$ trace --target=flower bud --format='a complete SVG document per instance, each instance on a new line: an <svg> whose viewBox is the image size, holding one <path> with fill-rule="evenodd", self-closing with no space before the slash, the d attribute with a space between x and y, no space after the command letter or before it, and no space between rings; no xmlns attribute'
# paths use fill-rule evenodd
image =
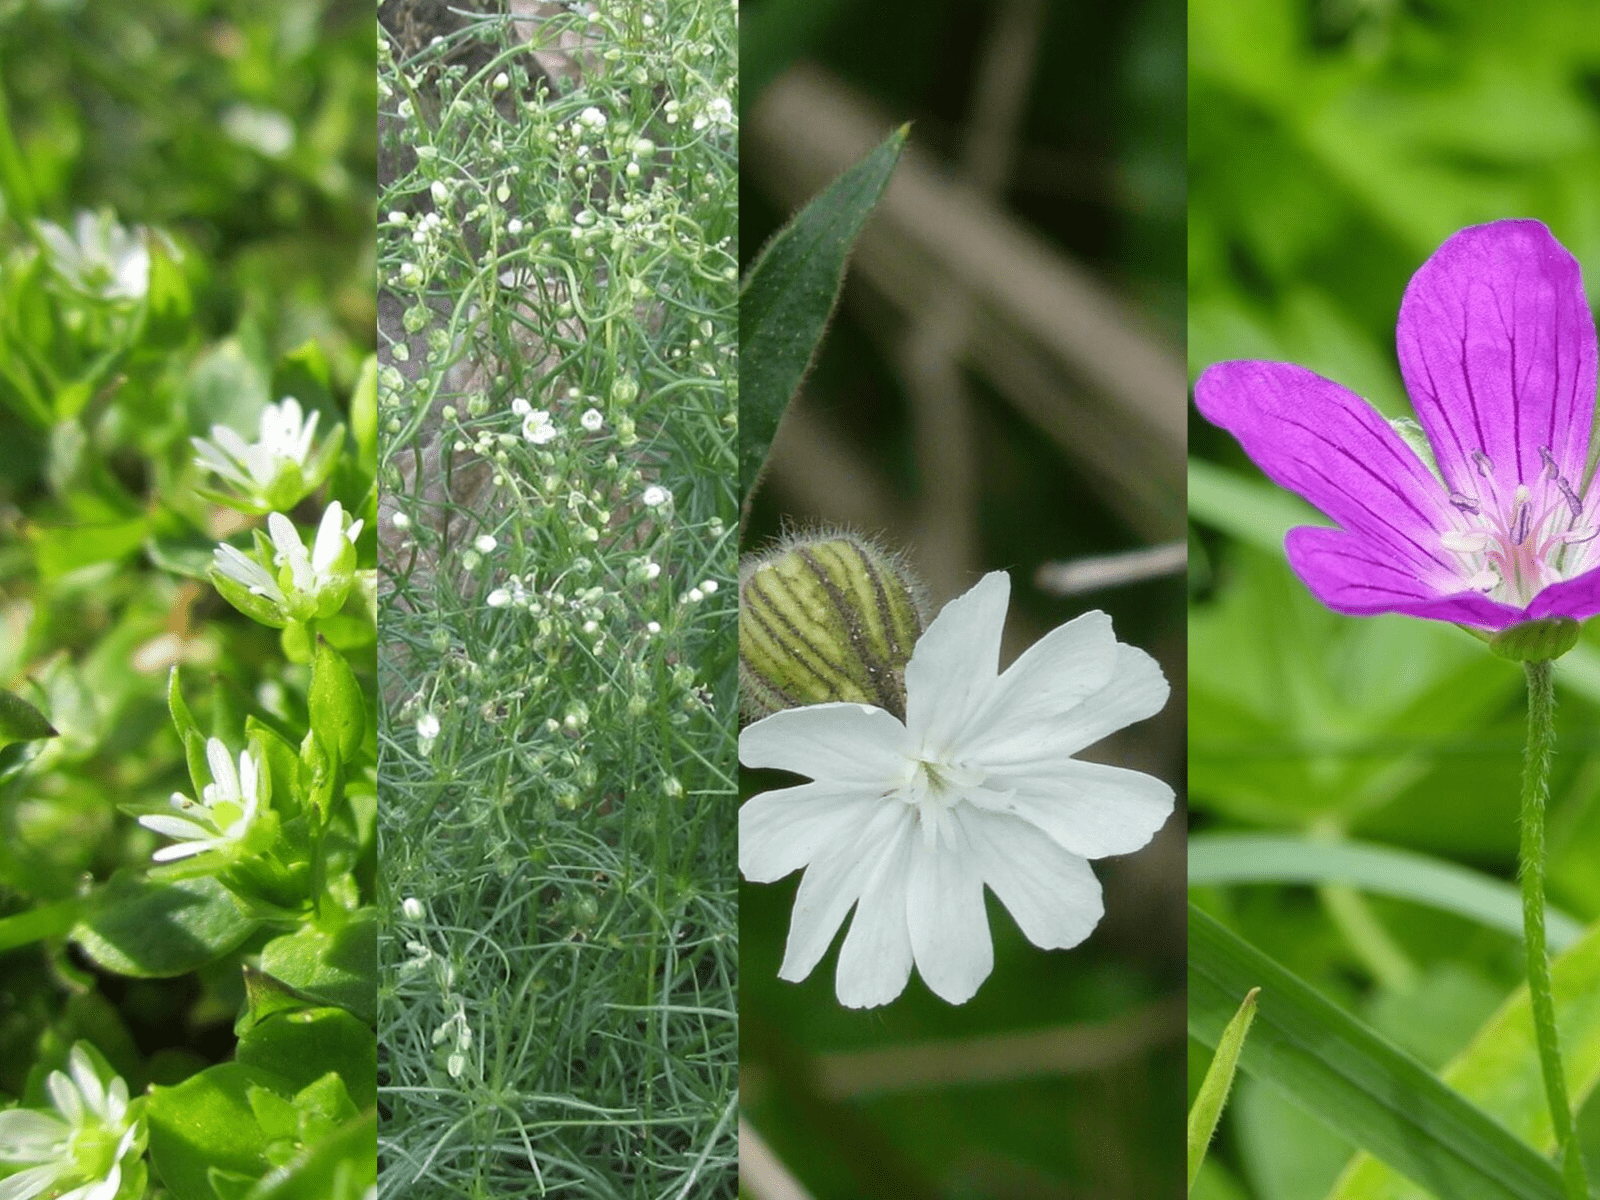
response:
<svg viewBox="0 0 1600 1200"><path fill-rule="evenodd" d="M853 534L824 534L791 539L767 554L747 558L740 571L740 702L747 719L754 720L788 708L833 701L872 704L905 719L905 667L926 624L924 589L901 560Z"/></svg>

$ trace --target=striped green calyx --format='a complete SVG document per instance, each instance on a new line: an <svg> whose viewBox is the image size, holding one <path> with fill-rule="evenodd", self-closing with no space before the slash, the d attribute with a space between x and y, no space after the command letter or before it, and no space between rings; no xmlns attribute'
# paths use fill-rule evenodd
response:
<svg viewBox="0 0 1600 1200"><path fill-rule="evenodd" d="M740 570L740 703L750 721L790 708L836 700L874 705L905 719L905 668L925 624L923 589L902 562L863 538L849 534L825 534L792 538L768 553L746 559Z"/></svg>

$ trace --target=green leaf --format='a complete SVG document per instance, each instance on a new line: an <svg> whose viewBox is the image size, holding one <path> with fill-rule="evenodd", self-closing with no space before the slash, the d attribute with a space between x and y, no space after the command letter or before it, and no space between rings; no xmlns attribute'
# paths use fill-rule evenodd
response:
<svg viewBox="0 0 1600 1200"><path fill-rule="evenodd" d="M20 697L5 689L0 689L0 748L19 742L52 738L58 736L57 731L39 710Z"/></svg>
<svg viewBox="0 0 1600 1200"><path fill-rule="evenodd" d="M1188 463L1188 505L1190 518L1216 528L1260 549L1282 556L1285 534L1292 528L1301 525L1329 525L1329 521L1304 501L1271 483L1251 478L1200 459L1191 458Z"/></svg>
<svg viewBox="0 0 1600 1200"><path fill-rule="evenodd" d="M1291 836L1240 834L1200 834L1190 837L1188 849L1188 886L1260 883L1310 884L1343 883L1371 892L1430 905L1521 937L1523 931L1519 888L1451 862L1390 847L1357 842L1326 842ZM1552 948L1566 948L1582 937L1583 926L1574 918L1553 908L1547 910L1547 937Z"/></svg>
<svg viewBox="0 0 1600 1200"><path fill-rule="evenodd" d="M1230 1090L1236 1071L1237 1061L1254 1016L1259 988L1247 993L1238 1010L1223 1031L1215 1054L1189 1113L1187 1136L1188 1171L1187 1186L1192 1191Z"/></svg>
<svg viewBox="0 0 1600 1200"><path fill-rule="evenodd" d="M740 400L740 484L743 497L753 491L780 420L809 367L841 289L850 250L882 194L903 149L909 127L903 126L858 164L850 168L785 226L760 253L741 286L739 310Z"/></svg>
<svg viewBox="0 0 1600 1200"><path fill-rule="evenodd" d="M371 1193L376 1180L376 1111L375 1106L307 1149L293 1161L265 1176L249 1194L248 1200L358 1200Z"/></svg>
<svg viewBox="0 0 1600 1200"><path fill-rule="evenodd" d="M1564 1191L1553 1164L1422 1066L1191 903L1189 914L1189 1029L1200 1042L1216 1047L1228 1021L1251 988L1261 988L1256 1021L1239 1060L1242 1068L1438 1195L1457 1200L1561 1200Z"/></svg>
<svg viewBox="0 0 1600 1200"><path fill-rule="evenodd" d="M372 909L363 909L334 931L311 926L269 942L262 950L259 969L306 997L346 1009L370 1025L376 1018L376 924Z"/></svg>
<svg viewBox="0 0 1600 1200"><path fill-rule="evenodd" d="M1444 1081L1531 1144L1551 1153L1555 1147L1535 1043L1527 987L1519 987L1466 1047L1441 1073ZM1600 929L1598 925L1552 964L1552 982L1563 1057L1574 1111L1580 1109L1600 1084ZM1418 1200L1426 1194L1393 1170L1365 1154L1354 1159L1329 1200Z"/></svg>
<svg viewBox="0 0 1600 1200"><path fill-rule="evenodd" d="M144 516L133 519L105 524L92 524L48 528L36 526L33 531L37 565L41 578L46 582L52 582L79 568L95 564L116 562L141 548L149 531L149 522Z"/></svg>
<svg viewBox="0 0 1600 1200"><path fill-rule="evenodd" d="M0 919L0 953L37 941L66 934L75 924L82 907L81 901L74 899L46 904Z"/></svg>
<svg viewBox="0 0 1600 1200"><path fill-rule="evenodd" d="M360 686L347 662L327 641L319 638L315 652L308 702L311 725L326 746L336 747L341 761L349 761L359 750L364 739L366 725L364 700Z"/></svg>
<svg viewBox="0 0 1600 1200"><path fill-rule="evenodd" d="M350 400L350 428L357 450L357 461L368 479L376 473L377 445L377 358L370 355L362 362L359 376Z"/></svg>
<svg viewBox="0 0 1600 1200"><path fill-rule="evenodd" d="M243 915L226 889L215 878L205 877L166 882L153 881L129 872L120 872L93 896L87 910L73 929L71 937L99 965L114 973L137 977L169 977L187 973L237 948L256 927L256 922Z"/></svg>
<svg viewBox="0 0 1600 1200"><path fill-rule="evenodd" d="M376 1101L376 1040L371 1028L341 1008L317 1008L293 1012L281 1012L259 1022L240 1038L236 1060L265 1069L290 1082L297 1091L308 1086L330 1071L337 1072L356 1107L365 1108Z"/></svg>
<svg viewBox="0 0 1600 1200"><path fill-rule="evenodd" d="M149 1150L159 1176L176 1200L217 1200L209 1179L212 1170L258 1179L271 1167L265 1155L267 1139L258 1122L249 1099L251 1088L265 1088L285 1098L293 1097L293 1089L284 1081L259 1068L241 1063L225 1063L208 1068L173 1088L152 1087L147 1112L150 1133Z"/></svg>

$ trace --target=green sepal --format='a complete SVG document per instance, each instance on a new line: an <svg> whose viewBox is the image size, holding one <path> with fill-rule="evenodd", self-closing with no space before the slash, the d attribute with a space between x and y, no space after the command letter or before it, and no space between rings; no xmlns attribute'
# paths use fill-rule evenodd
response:
<svg viewBox="0 0 1600 1200"><path fill-rule="evenodd" d="M1496 656L1515 662L1534 663L1551 661L1562 656L1574 648L1579 639L1580 624L1570 617L1551 617L1520 623L1499 631L1490 638L1489 647Z"/></svg>

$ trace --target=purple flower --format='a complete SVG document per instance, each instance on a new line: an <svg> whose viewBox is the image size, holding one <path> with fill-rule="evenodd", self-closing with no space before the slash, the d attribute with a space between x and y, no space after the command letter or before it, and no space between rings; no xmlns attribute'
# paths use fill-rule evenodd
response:
<svg viewBox="0 0 1600 1200"><path fill-rule="evenodd" d="M1412 278L1401 304L1396 338L1402 375L1427 442L1405 439L1361 397L1303 368L1279 362L1237 361L1213 365L1195 383L1196 405L1208 420L1228 430L1269 477L1319 507L1339 528L1299 527L1288 532L1285 550L1292 566L1319 600L1335 610L1356 615L1397 612L1494 630L1541 618L1586 618L1600 611L1600 498L1588 456L1596 399L1596 333L1576 261L1540 221L1509 220L1463 229L1446 241Z"/></svg>

